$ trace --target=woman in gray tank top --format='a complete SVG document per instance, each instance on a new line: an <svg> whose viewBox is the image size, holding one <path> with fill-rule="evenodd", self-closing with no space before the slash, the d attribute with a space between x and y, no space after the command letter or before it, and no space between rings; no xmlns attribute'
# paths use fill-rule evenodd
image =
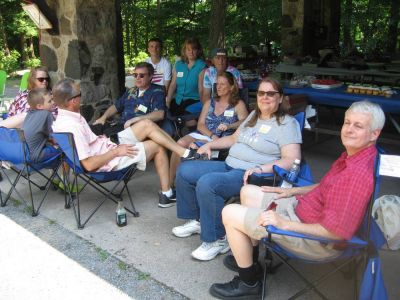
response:
<svg viewBox="0 0 400 300"><path fill-rule="evenodd" d="M242 185L247 183L248 176L253 173L271 172L274 164L286 169L290 168L293 161L301 157L300 146L302 139L299 125L295 119L287 114L288 106L283 96L283 89L277 80L266 78L261 81L257 93L257 107L246 119L233 134L207 143L199 149L197 153L210 155L212 149L219 149L230 148L229 155L225 161L187 161L181 164L178 170L176 178L177 204L177 217L188 221L183 225L174 227L172 231L175 236L182 237L190 236L195 233L201 233L200 237L203 242L200 247L192 252L192 256L199 260L210 260L219 254L229 251L229 244L225 237L225 231L222 221L221 214L225 199L239 195Z"/></svg>

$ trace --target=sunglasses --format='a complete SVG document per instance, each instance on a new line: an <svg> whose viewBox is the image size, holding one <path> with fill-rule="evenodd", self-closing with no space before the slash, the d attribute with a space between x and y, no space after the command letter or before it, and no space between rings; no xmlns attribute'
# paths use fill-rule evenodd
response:
<svg viewBox="0 0 400 300"><path fill-rule="evenodd" d="M143 78L148 74L146 73L133 73L133 77L136 78Z"/></svg>
<svg viewBox="0 0 400 300"><path fill-rule="evenodd" d="M262 97L266 95L266 96L272 98L270 97L274 97L277 94L281 94L277 91L263 91L259 90L258 89L257 94L258 97Z"/></svg>
<svg viewBox="0 0 400 300"><path fill-rule="evenodd" d="M49 81L49 77L40 77L35 79L39 80L38 81L42 83L43 82L46 80L48 83Z"/></svg>
<svg viewBox="0 0 400 300"><path fill-rule="evenodd" d="M81 97L81 93L78 94L74 96L69 98L67 101L73 100L75 98Z"/></svg>

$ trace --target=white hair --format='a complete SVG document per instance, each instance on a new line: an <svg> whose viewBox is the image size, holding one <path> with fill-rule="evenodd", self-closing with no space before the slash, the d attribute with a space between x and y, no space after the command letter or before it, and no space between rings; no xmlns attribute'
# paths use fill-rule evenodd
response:
<svg viewBox="0 0 400 300"><path fill-rule="evenodd" d="M385 121L385 115L380 105L371 102L366 100L355 102L349 107L350 108L346 111L350 111L358 113L369 113L371 116L371 122L370 127L371 131L373 131L377 129L382 129L384 125Z"/></svg>

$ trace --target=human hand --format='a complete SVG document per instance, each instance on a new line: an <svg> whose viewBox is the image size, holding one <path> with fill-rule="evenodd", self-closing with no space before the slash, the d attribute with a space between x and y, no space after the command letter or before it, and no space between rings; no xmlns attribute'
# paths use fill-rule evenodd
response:
<svg viewBox="0 0 400 300"><path fill-rule="evenodd" d="M217 130L223 132L227 130L228 130L228 125L223 123L221 124L217 127Z"/></svg>
<svg viewBox="0 0 400 300"><path fill-rule="evenodd" d="M250 175L254 173L261 174L262 172L261 167L254 167L256 168L252 168L247 170L246 171L243 176L243 181L244 185L246 185L248 180L249 176L252 176Z"/></svg>
<svg viewBox="0 0 400 300"><path fill-rule="evenodd" d="M293 188L286 188L276 187L266 186L262 186L260 190L266 193L274 193L276 194L274 198L275 199L287 198L292 196L294 195L293 190Z"/></svg>
<svg viewBox="0 0 400 300"><path fill-rule="evenodd" d="M124 156L134 157L138 154L139 150L138 148L134 147L134 145L126 144L120 144L113 150L115 150L115 154L117 157Z"/></svg>
<svg viewBox="0 0 400 300"><path fill-rule="evenodd" d="M263 211L260 215L257 220L257 224L264 227L270 225L272 225L280 229L284 229L285 226L288 221L272 210L266 210L268 211Z"/></svg>
<svg viewBox="0 0 400 300"><path fill-rule="evenodd" d="M139 119L138 117L134 117L134 118L128 120L124 123L124 127L125 129L129 127L138 121Z"/></svg>
<svg viewBox="0 0 400 300"><path fill-rule="evenodd" d="M211 149L208 143L205 144L198 149L197 152L199 154L206 154L209 159L211 159Z"/></svg>
<svg viewBox="0 0 400 300"><path fill-rule="evenodd" d="M99 124L104 125L106 121L103 117L101 117L99 118L93 122L93 125Z"/></svg>
<svg viewBox="0 0 400 300"><path fill-rule="evenodd" d="M193 142L191 143L190 143L189 147L192 149L198 149L198 146Z"/></svg>

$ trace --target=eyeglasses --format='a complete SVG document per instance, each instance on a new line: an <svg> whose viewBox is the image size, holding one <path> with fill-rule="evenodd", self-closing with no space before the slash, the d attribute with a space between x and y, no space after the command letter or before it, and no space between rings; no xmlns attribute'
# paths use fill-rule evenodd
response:
<svg viewBox="0 0 400 300"><path fill-rule="evenodd" d="M35 79L39 80L38 81L42 83L43 82L46 80L48 83L49 81L49 77L40 77Z"/></svg>
<svg viewBox="0 0 400 300"><path fill-rule="evenodd" d="M276 94L280 94L280 92L276 91L266 91L258 90L257 92L257 96L260 97L262 97L266 95L266 96L272 98L270 97L274 97Z"/></svg>
<svg viewBox="0 0 400 300"><path fill-rule="evenodd" d="M75 98L81 97L81 93L78 94L74 96L69 98L67 101L73 100Z"/></svg>
<svg viewBox="0 0 400 300"><path fill-rule="evenodd" d="M146 73L133 73L133 77L135 78L139 78L137 77L142 78L143 78L148 74Z"/></svg>

